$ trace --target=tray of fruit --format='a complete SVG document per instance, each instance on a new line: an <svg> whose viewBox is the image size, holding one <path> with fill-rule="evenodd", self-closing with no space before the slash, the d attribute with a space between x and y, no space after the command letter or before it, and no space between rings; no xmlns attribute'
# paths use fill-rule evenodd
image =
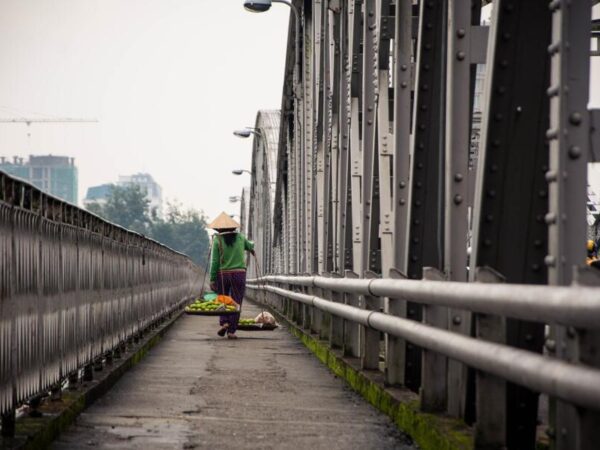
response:
<svg viewBox="0 0 600 450"><path fill-rule="evenodd" d="M253 319L249 318L245 318L239 320L237 329L247 331L270 331L275 329L279 326L277 324L263 323L258 323Z"/></svg>
<svg viewBox="0 0 600 450"><path fill-rule="evenodd" d="M199 299L196 300L185 308L185 313L193 315L226 315L235 314L239 312L238 308L232 305L226 305L220 302L214 301L204 301Z"/></svg>

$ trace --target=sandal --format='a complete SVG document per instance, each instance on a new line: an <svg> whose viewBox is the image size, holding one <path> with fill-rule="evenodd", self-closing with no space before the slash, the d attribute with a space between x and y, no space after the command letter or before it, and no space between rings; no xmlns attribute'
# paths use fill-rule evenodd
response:
<svg viewBox="0 0 600 450"><path fill-rule="evenodd" d="M229 326L229 324L226 324L221 327L221 328L217 333L219 336L224 337L226 333Z"/></svg>

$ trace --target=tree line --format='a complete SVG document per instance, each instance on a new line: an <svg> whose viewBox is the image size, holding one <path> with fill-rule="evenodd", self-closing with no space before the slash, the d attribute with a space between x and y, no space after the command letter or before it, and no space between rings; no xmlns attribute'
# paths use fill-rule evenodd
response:
<svg viewBox="0 0 600 450"><path fill-rule="evenodd" d="M165 213L160 217L155 208L151 208L145 190L137 184L132 184L125 186L113 185L105 203L92 203L87 206L88 210L111 222L149 237L177 251L187 255L197 264L202 266L207 262L209 247L209 240L206 228L206 220L201 212L193 209L184 209L180 203L167 203Z"/></svg>

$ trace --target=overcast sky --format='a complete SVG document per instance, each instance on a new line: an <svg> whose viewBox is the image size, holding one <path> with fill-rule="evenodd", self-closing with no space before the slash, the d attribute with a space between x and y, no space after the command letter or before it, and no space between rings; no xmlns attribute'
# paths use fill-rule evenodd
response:
<svg viewBox="0 0 600 450"><path fill-rule="evenodd" d="M232 136L232 129L254 124L257 109L279 109L281 98L289 7L275 4L268 13L254 14L244 11L240 0L2 0L0 10L0 117L43 116L99 118L99 124L31 124L29 137L23 124L0 124L0 156L50 154L74 156L79 170L80 200L89 186L116 181L119 175L147 171L161 184L167 197L179 199L184 205L202 209L210 218L222 210L236 214L240 206L228 202L229 196L238 194L249 181L249 175L231 176L231 169L250 168L251 141Z"/></svg>

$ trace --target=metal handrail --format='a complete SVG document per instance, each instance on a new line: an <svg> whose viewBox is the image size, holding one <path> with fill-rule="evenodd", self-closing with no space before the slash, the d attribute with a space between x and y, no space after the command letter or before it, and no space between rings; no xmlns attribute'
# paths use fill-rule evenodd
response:
<svg viewBox="0 0 600 450"><path fill-rule="evenodd" d="M319 276L289 276L264 276L264 281L307 287L315 287L332 290L337 292L393 298L429 305L443 306L549 324L553 323L591 329L600 328L600 288L575 285L568 287L510 284L492 284L417 280L388 279L390 278L370 279L331 278Z"/></svg>
<svg viewBox="0 0 600 450"><path fill-rule="evenodd" d="M407 319L331 301L317 296L299 293L272 286L250 284L246 286L252 290L263 289L274 294L311 306L349 321L395 336L403 338L421 347L444 355L504 379L577 405L600 411L600 370L585 366L573 364L512 347L469 337ZM267 279L278 277L263 277Z"/></svg>
<svg viewBox="0 0 600 450"><path fill-rule="evenodd" d="M78 375L81 368L94 364L182 305L197 287L201 270L186 256L141 235L101 219L85 210L46 194L30 184L0 172L0 412L4 417L29 398L58 387L70 375Z"/></svg>

